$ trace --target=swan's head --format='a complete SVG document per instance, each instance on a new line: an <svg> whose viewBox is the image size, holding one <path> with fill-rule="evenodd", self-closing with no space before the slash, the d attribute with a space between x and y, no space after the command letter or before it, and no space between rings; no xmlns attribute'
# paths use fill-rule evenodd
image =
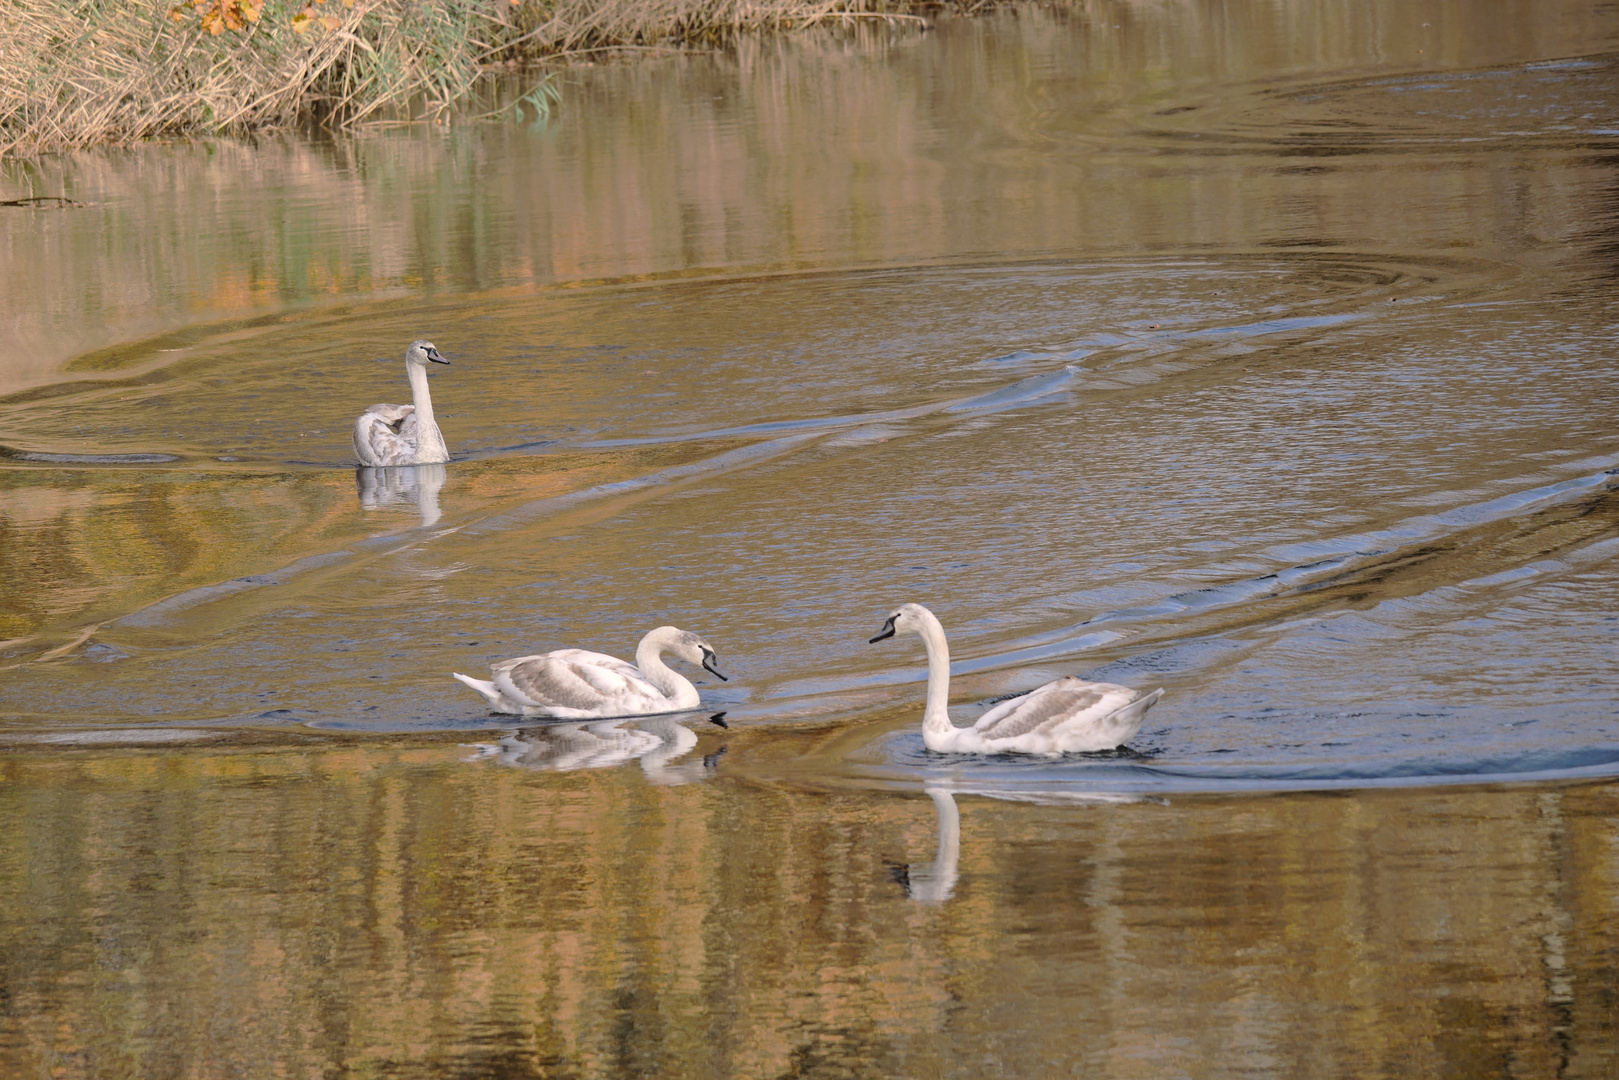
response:
<svg viewBox="0 0 1619 1080"><path fill-rule="evenodd" d="M929 620L936 621L926 607L912 603L902 605L890 614L880 632L868 641L874 643L896 635L905 633L920 634Z"/></svg>
<svg viewBox="0 0 1619 1080"><path fill-rule="evenodd" d="M406 352L406 364L414 364L425 368L429 362L447 365L451 363L440 355L433 343L420 339L411 343Z"/></svg>
<svg viewBox="0 0 1619 1080"><path fill-rule="evenodd" d="M717 668L717 655L711 646L697 634L666 627L672 633L665 647L676 656L689 662L699 665L724 681L729 681Z"/></svg>

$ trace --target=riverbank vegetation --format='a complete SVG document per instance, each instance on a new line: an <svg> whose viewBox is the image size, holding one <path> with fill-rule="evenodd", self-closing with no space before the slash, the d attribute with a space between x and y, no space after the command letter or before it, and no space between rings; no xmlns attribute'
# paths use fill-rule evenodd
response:
<svg viewBox="0 0 1619 1080"><path fill-rule="evenodd" d="M794 28L842 19L904 18L905 0L897 8L870 0L181 0L8 0L0 9L0 156L24 156L108 141L121 142L155 136L239 133L302 122L341 127L385 117L435 119L466 97L489 68L605 50L716 46L743 32ZM543 113L555 95L543 81L525 99Z"/></svg>

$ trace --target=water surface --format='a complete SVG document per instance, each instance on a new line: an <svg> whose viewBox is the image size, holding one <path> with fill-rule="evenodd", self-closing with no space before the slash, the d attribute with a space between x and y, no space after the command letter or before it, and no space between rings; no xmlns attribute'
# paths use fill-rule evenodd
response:
<svg viewBox="0 0 1619 1080"><path fill-rule="evenodd" d="M12 170L17 193L68 193L85 209L5 211L2 296L17 352L0 373L0 804L0 1060L19 1075L1312 1075L1607 1075L1613 1068L1619 469L1612 293L1619 242L1619 33L1601 5L1372 4L1257 3L1012 11L919 29L879 24L708 54L570 69L554 120L98 152ZM1056 760L950 759L920 745L921 651L914 639L865 644L895 603L926 602L952 633L955 719L1064 673L1168 690L1128 751ZM543 726L493 718L447 672L567 644L622 654L662 622L701 631L733 681L698 680L704 713L611 726ZM453 461L441 469L355 471L347 429L366 404L405 396L399 355L425 335L455 362L431 382Z"/></svg>

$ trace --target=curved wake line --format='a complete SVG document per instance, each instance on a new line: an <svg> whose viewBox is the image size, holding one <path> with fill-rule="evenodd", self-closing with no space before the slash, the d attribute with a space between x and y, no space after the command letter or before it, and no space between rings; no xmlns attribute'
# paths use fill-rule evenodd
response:
<svg viewBox="0 0 1619 1080"><path fill-rule="evenodd" d="M502 531L539 518L561 514L586 504L649 491L701 476L715 475L791 452L831 430L863 427L886 421L904 420L941 412L990 412L1043 402L1065 392L1080 370L1069 365L1060 371L1026 378L986 394L877 414L745 426L668 439L652 438L581 444L588 447L640 445L775 433L777 437L728 451L699 462L667 468L639 477L597 485L580 491L542 499L471 522L426 533L414 530L352 543L339 550L305 557L285 567L195 588L108 621L107 626L158 628L180 613L245 591L283 584L308 571L326 568L356 557L407 548L456 531L472 538Z"/></svg>
<svg viewBox="0 0 1619 1080"><path fill-rule="evenodd" d="M1025 405L1042 404L1070 388L1082 369L1068 365L1058 371L1024 378L995 390L976 395L893 410L797 420L774 421L661 436L646 436L583 442L575 445L585 450L663 444L713 439L780 435L784 433L815 433L891 423L942 413L996 411Z"/></svg>
<svg viewBox="0 0 1619 1080"><path fill-rule="evenodd" d="M1472 528L1537 512L1596 494L1619 489L1619 457L1586 462L1607 465L1602 471L1505 495L1483 502L1407 519L1389 528L1325 540L1279 545L1266 552L1271 558L1308 558L1262 575L1170 595L1154 603L1112 610L989 655L952 664L952 672L967 673L1084 652L1121 637L1123 633L1096 629L1103 624L1133 623L1189 613L1200 613L1322 588L1341 575L1407 549L1422 547ZM1517 570L1493 576L1504 580L1521 575Z"/></svg>
<svg viewBox="0 0 1619 1080"><path fill-rule="evenodd" d="M1091 802L1127 802L1174 794L1219 794L1562 782L1589 782L1619 778L1619 746L1560 752L1548 751L1513 756L1447 759L1429 758L1405 759L1383 767L1325 765L1289 766L1191 766L1096 760L1100 755L1072 755L1056 760L1015 756L965 758L921 750L919 737L907 730L899 737L916 740L918 747L900 751L901 760L878 766L855 765L846 772L832 771L827 779L887 787L897 783L935 785L943 781L955 792L1023 801Z"/></svg>
<svg viewBox="0 0 1619 1080"><path fill-rule="evenodd" d="M48 464L148 464L171 463L181 460L178 455L166 453L101 453L79 454L20 450L12 447L0 446L0 459Z"/></svg>
<svg viewBox="0 0 1619 1080"><path fill-rule="evenodd" d="M1386 529L1325 540L1283 545L1268 550L1270 555L1307 555L1315 558L1260 575L1169 595L1155 602L1102 612L1077 624L1014 641L993 652L951 662L952 677L999 670L1082 654L1131 636L1130 625L1230 609L1267 600L1324 591L1346 576L1376 565L1379 560L1396 559L1404 549L1418 549L1482 525L1529 515L1619 488L1619 457L1588 459L1581 465L1606 465L1602 471L1536 487L1442 512L1409 518ZM777 704L794 699L922 682L926 678L924 670L908 667L848 676L784 682L754 705ZM1528 581L1564 564L1543 558L1530 565L1442 584L1487 587ZM1598 540L1592 546L1599 550L1610 541ZM1298 613L1285 612L1285 622ZM1184 640L1207 636L1200 632Z"/></svg>
<svg viewBox="0 0 1619 1080"><path fill-rule="evenodd" d="M698 462L670 467L640 477L600 484L574 493L537 500L467 524L440 529L414 529L358 541L335 551L308 556L281 568L187 590L106 622L105 627L159 628L184 612L212 602L255 589L283 585L304 574L337 565L365 555L387 554L422 544L457 531L473 537L499 531L535 518L560 514L577 507L615 497L651 491L697 477L713 475L785 453L814 438L805 434L738 448Z"/></svg>

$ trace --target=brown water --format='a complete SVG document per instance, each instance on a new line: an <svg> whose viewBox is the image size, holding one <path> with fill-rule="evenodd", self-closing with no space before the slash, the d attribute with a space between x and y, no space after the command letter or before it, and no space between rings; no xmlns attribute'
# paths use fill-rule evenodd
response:
<svg viewBox="0 0 1619 1080"><path fill-rule="evenodd" d="M1118 1076L1611 1075L1618 1069L1619 441L1613 288L1619 269L1619 19L1603 4L1390 3L1109 4L849 32L569 71L554 120L108 151L9 168L0 195L69 194L87 208L0 211L0 297L13 345L0 386L0 1074L26 1076ZM958 723L992 699L1073 672L1169 691L1129 751L1051 761L934 756L920 742L920 649L865 641L899 601L927 602L952 634ZM704 713L589 728L504 723L447 673L565 644L628 655L644 630L667 621L713 641L732 682L700 681ZM364 405L403 398L402 347L422 335L454 360L432 383L452 462L441 469L355 471L347 431Z"/></svg>

